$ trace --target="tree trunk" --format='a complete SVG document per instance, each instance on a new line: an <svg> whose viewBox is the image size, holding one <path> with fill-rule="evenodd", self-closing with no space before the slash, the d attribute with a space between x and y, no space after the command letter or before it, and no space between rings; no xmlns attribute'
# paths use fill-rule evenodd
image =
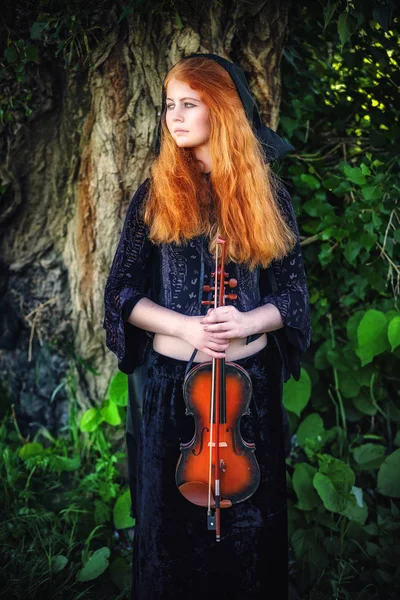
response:
<svg viewBox="0 0 400 600"><path fill-rule="evenodd" d="M234 61L244 69L265 123L276 130L280 101L280 61L286 33L289 0L276 1L232 2L176 5L184 27L180 28L172 14L132 15L117 24L116 12L108 14L108 22L113 24L94 52L94 67L88 72L78 74L42 68L40 75L43 102L32 118L2 142L5 150L0 172L5 190L0 215L3 234L1 242L2 280L2 300L0 344L1 379L17 409L21 422L35 422L53 428L65 424L67 416L66 388L61 388L51 403L51 397L69 367L68 349L92 366L97 374L92 373L83 362L77 363L77 398L80 408L102 403L110 378L117 370L116 359L105 345L103 293L105 282L118 241L126 209L135 190L148 175L153 154L152 144L161 104L161 86L168 69L184 55L194 52L213 52Z"/></svg>

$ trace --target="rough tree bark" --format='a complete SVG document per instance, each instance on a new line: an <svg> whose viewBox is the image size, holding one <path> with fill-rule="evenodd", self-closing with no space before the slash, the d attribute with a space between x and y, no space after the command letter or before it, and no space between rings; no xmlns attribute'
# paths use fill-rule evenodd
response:
<svg viewBox="0 0 400 600"><path fill-rule="evenodd" d="M149 175L153 138L161 103L161 84L169 68L183 56L192 52L214 52L237 62L245 71L264 120L273 130L277 127L280 102L280 62L285 39L290 0L225 1L221 6L207 0L201 3L179 3L178 7L183 26L180 30L173 17L160 14L132 15L118 25L115 11L108 14L112 26L94 53L94 69L80 74L46 70L40 73L43 103L33 119L1 144L4 151L0 167L0 177L8 185L0 211L2 229L1 250L1 286L0 377L22 420L52 427L63 425L66 419L66 389L62 388L51 403L51 394L64 377L69 365L67 347L93 367L98 375L91 372L81 363L76 370L78 403L82 409L102 402L111 376L116 372L116 358L107 350L102 326L104 285L117 244L129 200L139 184Z"/></svg>

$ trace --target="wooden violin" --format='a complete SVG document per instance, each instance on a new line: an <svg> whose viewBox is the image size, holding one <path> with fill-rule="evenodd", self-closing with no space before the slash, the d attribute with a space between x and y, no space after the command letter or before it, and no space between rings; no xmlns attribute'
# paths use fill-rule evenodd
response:
<svg viewBox="0 0 400 600"><path fill-rule="evenodd" d="M246 442L240 435L240 421L243 415L250 414L249 406L252 395L252 382L246 370L233 362L228 362L223 358L219 359L213 358L211 362L199 363L190 370L184 380L183 389L187 415L193 416L195 423L195 432L191 441L180 444L181 453L176 468L175 480L179 490L186 499L196 505L207 508L207 522L209 530L216 530L216 540L220 542L220 509L230 507L251 497L258 487L260 480L260 469L254 453L256 444ZM214 299L201 302L216 307L224 305L227 298L236 299L236 293L225 294L225 286L236 287L237 281L233 279L227 280L229 276L225 271L225 240L219 237L216 248L215 272L210 275L214 278L214 286L203 286L204 292L214 292ZM218 262L218 246L222 246L220 266Z"/></svg>

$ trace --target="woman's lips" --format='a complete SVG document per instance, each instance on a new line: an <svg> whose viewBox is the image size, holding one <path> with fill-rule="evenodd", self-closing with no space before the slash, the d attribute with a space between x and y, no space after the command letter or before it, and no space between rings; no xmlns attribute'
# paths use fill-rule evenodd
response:
<svg viewBox="0 0 400 600"><path fill-rule="evenodd" d="M187 132L186 130L178 129L174 131L176 132L174 133L187 133Z"/></svg>

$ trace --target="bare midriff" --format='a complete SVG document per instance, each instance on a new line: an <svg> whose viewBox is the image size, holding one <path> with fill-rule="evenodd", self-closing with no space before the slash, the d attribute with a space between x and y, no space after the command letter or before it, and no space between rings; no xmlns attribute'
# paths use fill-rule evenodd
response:
<svg viewBox="0 0 400 600"><path fill-rule="evenodd" d="M160 354L179 360L189 361L194 349L190 344L176 337L164 334L156 333L153 340L153 349ZM246 338L235 338L231 340L229 346L225 352L226 356L225 360L229 361L233 361L245 358L258 352L264 348L267 344L267 336L264 332L260 337L246 345ZM204 362L211 361L212 357L202 351L198 351L193 362Z"/></svg>

